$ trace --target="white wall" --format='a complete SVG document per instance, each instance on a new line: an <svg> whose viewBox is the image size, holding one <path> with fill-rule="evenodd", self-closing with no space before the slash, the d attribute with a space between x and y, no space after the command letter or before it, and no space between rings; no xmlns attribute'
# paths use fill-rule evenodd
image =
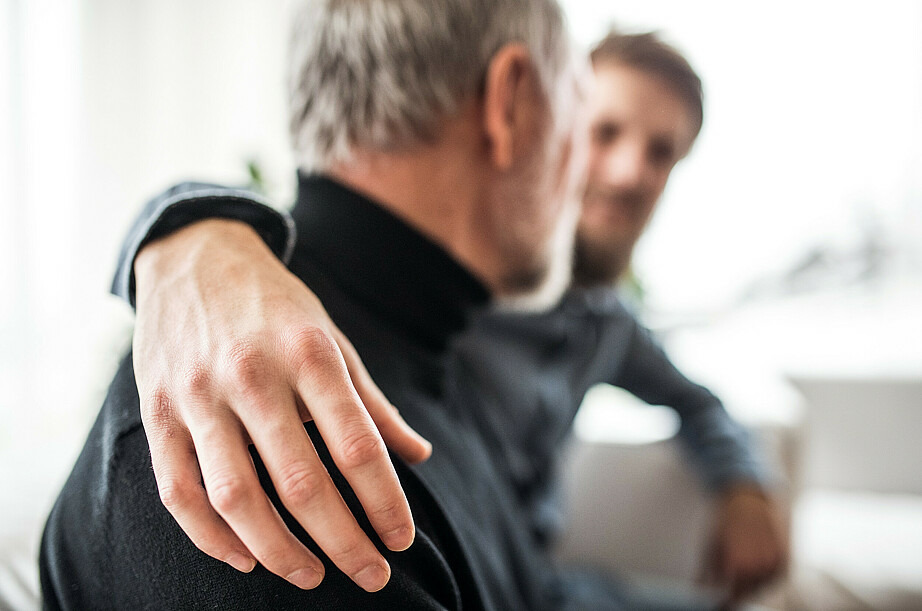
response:
<svg viewBox="0 0 922 611"><path fill-rule="evenodd" d="M0 115L2 129L0 166L2 259L0 265L3 293L0 327L0 381L3 391L0 401L5 426L0 429L0 443L15 438L34 417L38 406L49 406L68 392L57 372L79 369L80 364L60 360L58 348L80 315L71 299L76 281L74 271L81 257L74 229L75 210L72 204L80 180L76 170L79 136L76 101L79 97L78 40L74 2L35 1L9 1L3 4L3 71L0 75L0 89L5 112Z"/></svg>
<svg viewBox="0 0 922 611"><path fill-rule="evenodd" d="M33 432L71 426L70 415L95 413L104 384L86 382L116 362L131 315L107 295L119 244L132 218L146 199L173 182L190 178L245 183L247 159L256 158L265 167L273 194L285 204L293 191L293 166L287 144L283 72L287 30L285 3L248 0L131 0L4 0L0 20L0 145L0 279L2 290L0 333L0 416L8 426L0 427L0 447Z"/></svg>

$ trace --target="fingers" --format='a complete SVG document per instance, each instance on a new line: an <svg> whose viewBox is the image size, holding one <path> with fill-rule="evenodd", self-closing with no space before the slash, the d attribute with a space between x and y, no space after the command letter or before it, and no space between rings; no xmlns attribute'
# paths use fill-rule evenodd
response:
<svg viewBox="0 0 922 611"><path fill-rule="evenodd" d="M254 557L267 569L303 589L310 589L320 584L324 574L323 564L289 530L268 498L259 481L238 422L221 414L211 414L208 420L190 427L198 454L199 462L209 501L214 509L247 547Z"/></svg>
<svg viewBox="0 0 922 611"><path fill-rule="evenodd" d="M198 466L192 441L185 428L177 426L168 399L162 394L142 408L142 419L147 430L153 468L161 500L166 508L195 545L206 554L223 561L243 572L250 572L254 567L256 562L246 547L211 506L201 482L201 473Z"/></svg>
<svg viewBox="0 0 922 611"><path fill-rule="evenodd" d="M431 456L432 448L430 443L410 427L374 382L368 372L354 347L340 330L334 327L333 334L335 340L342 352L349 374L358 393L386 445L410 464L416 464L425 461Z"/></svg>
<svg viewBox="0 0 922 611"><path fill-rule="evenodd" d="M294 397L273 397L266 395L263 411L287 401L291 409L272 409L272 417L250 425L250 434L257 448L263 448L260 455L272 479L281 501L335 565L364 589L371 592L379 590L385 586L390 576L390 567L355 519L323 465L294 409Z"/></svg>
<svg viewBox="0 0 922 611"><path fill-rule="evenodd" d="M164 391L144 413L159 488L165 505L193 542L204 552L241 570L251 570L257 560L270 571L305 589L317 586L323 578L323 564L289 531L262 488L246 446L252 439L285 506L336 566L367 591L378 591L389 581L390 568L344 502L305 432L291 387L299 388L334 460L351 485L377 533L388 548L400 551L412 545L415 533L411 512L381 437L350 382L346 364L331 336L311 326L294 344L300 365L296 384L254 345L244 343L210 368L192 370L183 383L183 421L175 415ZM344 342L355 370L365 376L363 387L376 394L377 405L393 410L367 374L351 344ZM396 414L389 413L384 422L410 431L404 438L419 439ZM224 382L214 385L216 371ZM425 454L428 443L420 442Z"/></svg>
<svg viewBox="0 0 922 611"><path fill-rule="evenodd" d="M334 461L355 492L375 530L389 549L399 551L408 548L414 540L415 530L410 509L382 439L377 429L348 380L346 365L333 337L313 327L305 331L294 346L294 362L302 363L292 383L309 409Z"/></svg>
<svg viewBox="0 0 922 611"><path fill-rule="evenodd" d="M365 590L372 592L382 589L389 579L390 567L358 524L331 479L311 444L302 424L295 419L292 425L267 434L286 449L286 453L272 452L261 454L283 503L335 565Z"/></svg>

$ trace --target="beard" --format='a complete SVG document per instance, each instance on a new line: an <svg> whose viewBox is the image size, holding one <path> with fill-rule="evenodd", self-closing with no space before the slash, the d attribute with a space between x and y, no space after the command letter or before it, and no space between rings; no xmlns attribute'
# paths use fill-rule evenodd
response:
<svg viewBox="0 0 922 611"><path fill-rule="evenodd" d="M574 285L582 287L590 287L615 284L618 279L627 269L630 263L635 241L610 239L604 240L591 238L579 231L575 238L572 276Z"/></svg>
<svg viewBox="0 0 922 611"><path fill-rule="evenodd" d="M539 312L548 310L557 304L572 282L573 276L573 261L576 226L579 219L580 205L576 202L567 205L556 225L551 239L541 258L515 275L507 278L506 286L510 289L496 299L495 305L498 310L520 312Z"/></svg>
<svg viewBox="0 0 922 611"><path fill-rule="evenodd" d="M630 265L634 248L652 216L658 197L654 198L644 191L633 189L613 189L598 187L586 189L583 214L576 234L573 270L574 285L588 287L614 284Z"/></svg>

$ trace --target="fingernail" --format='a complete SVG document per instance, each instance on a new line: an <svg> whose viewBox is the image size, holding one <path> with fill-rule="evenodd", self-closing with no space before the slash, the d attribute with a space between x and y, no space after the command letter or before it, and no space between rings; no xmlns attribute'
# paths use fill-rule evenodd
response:
<svg viewBox="0 0 922 611"><path fill-rule="evenodd" d="M369 592L375 592L383 588L389 580L390 572L388 565L371 564L360 571L354 576L354 581L363 589Z"/></svg>
<svg viewBox="0 0 922 611"><path fill-rule="evenodd" d="M310 567L309 568L301 569L294 572L287 577L287 580L302 589L307 590L317 587L321 582L323 578L323 574Z"/></svg>
<svg viewBox="0 0 922 611"><path fill-rule="evenodd" d="M393 551L403 551L407 549L412 545L414 538L414 534L412 530L405 526L401 526L383 535L382 540L388 548Z"/></svg>
<svg viewBox="0 0 922 611"><path fill-rule="evenodd" d="M227 557L225 561L234 568L239 571L247 573L251 572L255 566L256 562L254 559L240 553L234 552Z"/></svg>

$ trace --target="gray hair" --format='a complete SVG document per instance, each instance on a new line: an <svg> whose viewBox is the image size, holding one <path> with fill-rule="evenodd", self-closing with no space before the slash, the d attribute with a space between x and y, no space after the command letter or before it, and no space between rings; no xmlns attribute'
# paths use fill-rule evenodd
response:
<svg viewBox="0 0 922 611"><path fill-rule="evenodd" d="M295 18L290 49L289 104L291 137L300 167L306 171L320 171L349 160L354 148L388 151L436 139L440 121L458 111L463 102L481 93L491 57L505 44L519 41L531 52L547 97L552 105L560 92L554 90L573 56L561 9L555 0L304 0Z"/></svg>

